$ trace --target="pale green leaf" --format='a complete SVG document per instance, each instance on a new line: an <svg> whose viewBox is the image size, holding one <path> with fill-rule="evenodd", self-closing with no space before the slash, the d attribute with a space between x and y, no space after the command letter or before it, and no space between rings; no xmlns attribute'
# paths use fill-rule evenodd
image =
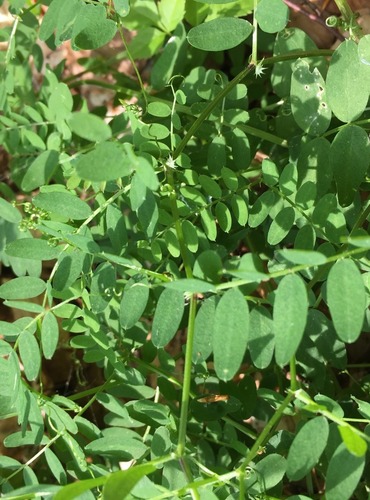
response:
<svg viewBox="0 0 370 500"><path fill-rule="evenodd" d="M113 0L113 4L116 12L120 17L124 17L128 15L130 11L130 0Z"/></svg>
<svg viewBox="0 0 370 500"><path fill-rule="evenodd" d="M182 20L185 14L185 0L161 0L157 5L161 23L164 27L167 32L173 31L176 27Z"/></svg>
<svg viewBox="0 0 370 500"><path fill-rule="evenodd" d="M91 209L87 203L71 193L66 191L51 191L49 192L42 192L33 198L33 204L37 207L54 214L58 214L74 220L80 220L88 218L91 214Z"/></svg>
<svg viewBox="0 0 370 500"><path fill-rule="evenodd" d="M280 31L284 29L289 19L289 9L287 5L281 0L260 0L255 11L255 16L260 27L262 31L269 33L275 33Z"/></svg>
<svg viewBox="0 0 370 500"><path fill-rule="evenodd" d="M96 182L114 180L131 174L132 170L131 160L125 152L125 150L115 143L109 142L103 142L98 144L96 148L92 151L80 156L76 163L76 168L77 174L80 178Z"/></svg>
<svg viewBox="0 0 370 500"><path fill-rule="evenodd" d="M349 452L357 457L361 457L365 455L368 447L367 443L364 438L360 436L356 433L355 429L348 425L344 426L338 426L339 432L346 447Z"/></svg>
<svg viewBox="0 0 370 500"><path fill-rule="evenodd" d="M44 356L47 359L52 359L58 344L59 336L59 328L57 320L52 312L48 311L44 317L42 322L41 331L41 343Z"/></svg>
<svg viewBox="0 0 370 500"><path fill-rule="evenodd" d="M21 182L21 188L25 191L31 191L43 185L48 184L58 166L59 160L59 152L52 150L42 152L31 164L28 168Z"/></svg>
<svg viewBox="0 0 370 500"><path fill-rule="evenodd" d="M4 283L0 287L0 298L5 299L26 299L35 297L39 295L44 291L46 287L46 283L42 279L34 277L28 276L24 276L22 277L18 277Z"/></svg>
<svg viewBox="0 0 370 500"><path fill-rule="evenodd" d="M203 293L216 292L216 287L208 282L196 279L177 279L177 280L164 284L165 288L168 288L174 290L180 291L184 293Z"/></svg>
<svg viewBox="0 0 370 500"><path fill-rule="evenodd" d="M35 337L31 333L27 331L23 331L20 335L18 339L18 344L20 356L24 369L25 374L28 380L31 381L35 380L38 376L40 371L41 364L41 360L40 349L37 341Z"/></svg>
<svg viewBox="0 0 370 500"><path fill-rule="evenodd" d="M14 223L18 223L21 221L22 217L19 211L19 210L6 200L2 198L0 198L0 217L9 222Z"/></svg>
<svg viewBox="0 0 370 500"><path fill-rule="evenodd" d="M68 121L68 123L72 131L77 135L82 138L92 142L100 142L105 141L111 138L112 134L110 127L99 117L92 113L82 112L76 112L71 115Z"/></svg>
<svg viewBox="0 0 370 500"><path fill-rule="evenodd" d="M61 250L61 248L50 245L48 241L40 239L32 238L22 238L9 243L6 247L5 251L7 255L24 259L39 260L52 260L58 257Z"/></svg>
<svg viewBox="0 0 370 500"><path fill-rule="evenodd" d="M149 286L147 278L145 275L137 274L128 281L124 289L120 305L120 319L121 325L125 330L133 327L141 317L147 304L149 297Z"/></svg>
<svg viewBox="0 0 370 500"><path fill-rule="evenodd" d="M198 25L190 30L187 37L190 44L199 49L207 51L218 51L230 49L237 46L250 36L253 30L252 25L247 21L242 19L227 17L220 18Z"/></svg>

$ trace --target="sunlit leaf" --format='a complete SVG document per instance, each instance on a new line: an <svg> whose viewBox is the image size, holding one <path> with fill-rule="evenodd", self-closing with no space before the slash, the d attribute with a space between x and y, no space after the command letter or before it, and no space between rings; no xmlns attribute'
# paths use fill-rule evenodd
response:
<svg viewBox="0 0 370 500"><path fill-rule="evenodd" d="M237 46L250 36L253 30L252 26L248 21L236 18L221 17L202 24L191 29L188 33L187 37L190 44L199 49L207 51L217 51L230 49Z"/></svg>

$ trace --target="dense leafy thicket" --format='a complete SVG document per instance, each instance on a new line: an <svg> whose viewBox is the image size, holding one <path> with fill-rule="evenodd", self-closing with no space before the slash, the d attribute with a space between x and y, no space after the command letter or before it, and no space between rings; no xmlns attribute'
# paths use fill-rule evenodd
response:
<svg viewBox="0 0 370 500"><path fill-rule="evenodd" d="M4 440L5 453L0 459L0 485L3 498L107 499L182 498L204 499L285 498L367 499L369 494L370 390L368 352L370 284L369 181L370 147L369 143L370 35L364 35L345 0L337 1L343 17L329 21L347 32L335 50L320 50L306 33L289 25L289 9L282 0L27 0L8 0L15 22L0 31L6 50L0 53L0 141L9 158L10 182L0 182L0 257L4 275L0 296L8 310L20 311L16 320L0 321L0 416L3 421L15 417L13 427ZM42 46L55 51L68 40L73 50L96 50L79 61L84 70L66 77L64 61L53 67L45 64ZM94 75L88 83L115 91L113 107L91 107L79 91L87 74ZM122 47L108 57L97 50L117 37ZM130 59L134 77L116 70L118 62ZM63 365L69 376L58 375Z"/></svg>

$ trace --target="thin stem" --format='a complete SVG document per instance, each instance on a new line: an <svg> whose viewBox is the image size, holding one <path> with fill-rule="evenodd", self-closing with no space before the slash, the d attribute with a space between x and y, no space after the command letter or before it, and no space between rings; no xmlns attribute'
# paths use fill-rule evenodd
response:
<svg viewBox="0 0 370 500"><path fill-rule="evenodd" d="M293 356L290 361L290 388L292 391L296 391L298 388L296 368L296 360L294 356Z"/></svg>
<svg viewBox="0 0 370 500"><path fill-rule="evenodd" d="M199 116L190 127L188 131L175 150L173 154L173 158L176 159L180 155L187 144L203 122L211 113L217 106L222 99L242 80L247 76L254 66L253 64L250 64L245 68L230 82L226 85L206 107Z"/></svg>
<svg viewBox="0 0 370 500"><path fill-rule="evenodd" d="M250 63L254 65L257 65L258 59L257 51L258 45L258 26L257 19L255 13L257 6L258 0L254 0L253 20L253 24L252 45L252 53Z"/></svg>
<svg viewBox="0 0 370 500"><path fill-rule="evenodd" d="M217 106L222 99L255 68L255 64L251 63L245 68L218 93L214 99L210 102L191 126L173 153L173 158L176 159L182 152L194 134L211 113ZM311 51L301 51L289 53L289 54L274 56L264 59L264 66L268 66L280 62L292 60L300 58L315 57L320 57L331 56L334 52L331 50L315 50Z"/></svg>
<svg viewBox="0 0 370 500"><path fill-rule="evenodd" d="M257 454L260 449L265 443L269 437L270 433L275 426L280 420L282 416L284 411L295 397L295 393L291 392L290 391L280 406L266 425L262 432L257 439L241 465L238 469L240 471L244 471L249 464L254 458Z"/></svg>
<svg viewBox="0 0 370 500"><path fill-rule="evenodd" d="M118 27L118 28L122 42L125 48L126 53L133 67L139 83L145 103L145 107L147 108L147 96L146 92L140 73L127 45L121 24Z"/></svg>
<svg viewBox="0 0 370 500"><path fill-rule="evenodd" d="M184 377L181 404L179 428L178 443L176 452L179 457L183 457L185 450L187 425L190 396L190 390L192 366L192 361L194 337L196 309L197 303L196 295L193 294L190 299L190 303L188 324L186 348L185 354Z"/></svg>

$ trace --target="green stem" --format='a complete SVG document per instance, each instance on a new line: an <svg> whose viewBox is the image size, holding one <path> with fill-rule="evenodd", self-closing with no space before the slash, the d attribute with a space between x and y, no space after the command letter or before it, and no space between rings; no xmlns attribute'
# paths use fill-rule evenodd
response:
<svg viewBox="0 0 370 500"><path fill-rule="evenodd" d="M176 159L182 152L194 134L211 113L215 109L222 99L224 99L228 93L250 73L256 65L251 63L245 68L218 93L214 99L210 102L191 126L173 153L173 159ZM282 62L300 58L315 57L320 57L331 56L334 52L331 50L314 50L312 51L305 51L293 52L288 54L276 56L264 59L264 65L267 66Z"/></svg>
<svg viewBox="0 0 370 500"><path fill-rule="evenodd" d="M145 88L135 61L132 56L126 42L121 24L120 24L118 28L122 42L125 48L126 53L133 67L139 83L145 103L145 107L147 108L147 96Z"/></svg>
<svg viewBox="0 0 370 500"><path fill-rule="evenodd" d="M190 398L190 390L192 367L192 361L194 337L194 330L197 302L197 298L194 293L190 298L190 302L188 322L186 348L184 366L184 376L181 404L178 441L177 450L177 456L183 457L185 450L187 423ZM180 217L177 205L177 199L173 174L173 166L166 165L167 180L171 188L170 201L172 213L175 223L175 228L180 247L180 251L187 279L192 279L193 274L189 258L188 250L186 246L182 229Z"/></svg>
<svg viewBox="0 0 370 500"><path fill-rule="evenodd" d="M346 22L346 23L350 24L353 17L353 13L347 2L347 0L335 0L335 2L342 16Z"/></svg>
<svg viewBox="0 0 370 500"><path fill-rule="evenodd" d="M280 406L266 425L261 434L260 434L244 460L238 469L240 471L244 471L249 464L254 458L257 454L260 449L265 443L269 437L270 433L278 422L279 422L282 416L284 411L295 397L295 393L291 392L290 391Z"/></svg>
<svg viewBox="0 0 370 500"><path fill-rule="evenodd" d="M230 82L226 85L206 107L199 116L190 127L186 134L179 144L172 155L175 160L182 152L189 141L196 131L200 126L217 106L222 99L241 81L247 76L254 66L251 64L245 68Z"/></svg>
<svg viewBox="0 0 370 500"><path fill-rule="evenodd" d="M298 389L298 385L296 377L297 377L296 368L296 360L294 356L293 356L290 361L290 387L291 391L295 391Z"/></svg>
<svg viewBox="0 0 370 500"><path fill-rule="evenodd" d="M191 374L192 370L192 361L194 337L194 331L196 311L197 301L196 295L192 295L190 299L190 303L188 324L184 371L184 377L181 404L179 428L178 443L176 452L179 457L183 456L185 451L186 435L190 397Z"/></svg>
<svg viewBox="0 0 370 500"><path fill-rule="evenodd" d="M253 21L253 25L252 44L252 48L251 61L250 59L251 64L256 65L257 65L258 59L257 51L258 43L258 26L257 19L255 13L257 6L258 0L254 0Z"/></svg>

